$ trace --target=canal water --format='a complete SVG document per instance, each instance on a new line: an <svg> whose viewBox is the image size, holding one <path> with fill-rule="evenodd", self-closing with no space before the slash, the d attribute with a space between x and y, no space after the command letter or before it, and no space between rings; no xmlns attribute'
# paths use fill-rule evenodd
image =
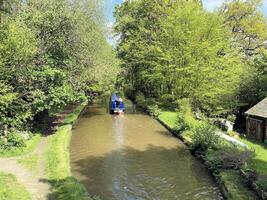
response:
<svg viewBox="0 0 267 200"><path fill-rule="evenodd" d="M155 120L144 114L140 113L130 113L118 116L108 114L105 107L96 104L88 107L78 121L73 131L70 148L72 173L79 181L85 185L90 195L98 196L102 200L208 200L223 199L221 196L217 186L208 172L200 162L194 158L182 143L177 139L171 136L167 130Z"/></svg>

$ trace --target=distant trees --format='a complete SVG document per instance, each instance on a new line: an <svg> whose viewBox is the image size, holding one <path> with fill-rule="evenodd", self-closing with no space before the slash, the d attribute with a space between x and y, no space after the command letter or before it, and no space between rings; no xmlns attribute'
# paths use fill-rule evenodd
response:
<svg viewBox="0 0 267 200"><path fill-rule="evenodd" d="M255 104L262 99L267 96L267 72L266 74L267 66L267 52L263 44L267 39L267 21L263 14L258 11L259 6L262 4L262 0L254 0L240 1L234 0L224 4L221 8L219 13L224 16L224 24L231 30L232 34L232 45L239 50L242 57L245 68L244 72L241 76L242 80L240 85L240 89L238 94L240 105L246 109Z"/></svg>
<svg viewBox="0 0 267 200"><path fill-rule="evenodd" d="M218 12L224 17L224 23L229 29L232 33L233 43L234 46L247 55L252 55L258 52L258 51L263 45L264 40L266 40L267 36L267 31L266 20L263 15L263 14L258 11L259 7L262 3L262 0L247 0L245 1L233 0L226 3L225 2Z"/></svg>
<svg viewBox="0 0 267 200"><path fill-rule="evenodd" d="M226 21L226 17L222 14L218 13L212 13L205 11L200 3L195 1L186 1L182 0L169 2L169 1L150 0L144 1L140 1L126 2L116 9L115 15L117 20L115 28L120 38L118 46L118 54L122 61L125 75L127 80L132 80L125 83L125 88L136 94L140 92L149 98L154 98L160 102L168 101L173 104L177 99L185 98L189 98L194 107L200 109L210 115L220 115L230 113L238 104L238 98L239 86L241 82L241 77L246 69L242 56L238 48L234 45L233 40L234 36Z"/></svg>
<svg viewBox="0 0 267 200"><path fill-rule="evenodd" d="M0 26L0 123L0 135L2 127L15 128L20 130L28 128L34 118L46 115L52 111L70 103L82 101L86 99L86 94L96 90L100 92L107 90L114 84L119 69L117 60L111 46L107 43L104 26L102 11L96 4L91 1L45 0L41 1L37 0L29 0L20 2L19 6L11 6L16 8L16 12L9 12L9 14L5 14L5 19Z"/></svg>

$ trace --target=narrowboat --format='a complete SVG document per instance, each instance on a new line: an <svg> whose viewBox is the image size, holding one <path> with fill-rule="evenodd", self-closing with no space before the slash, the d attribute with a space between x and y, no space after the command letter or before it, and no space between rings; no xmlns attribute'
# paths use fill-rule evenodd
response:
<svg viewBox="0 0 267 200"><path fill-rule="evenodd" d="M125 105L121 97L115 93L114 92L111 96L110 103L110 113L113 114L120 114L125 112Z"/></svg>

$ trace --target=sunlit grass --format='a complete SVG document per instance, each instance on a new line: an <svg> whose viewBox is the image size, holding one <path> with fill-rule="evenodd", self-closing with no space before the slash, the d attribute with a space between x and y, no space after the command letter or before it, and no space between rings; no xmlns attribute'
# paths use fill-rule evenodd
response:
<svg viewBox="0 0 267 200"><path fill-rule="evenodd" d="M32 173L37 174L38 172L38 162L39 158L37 154L31 154L24 156L18 159L18 163L20 164L32 172Z"/></svg>
<svg viewBox="0 0 267 200"><path fill-rule="evenodd" d="M72 127L71 124L75 122L80 114L84 107L85 106L78 106L73 112L66 117L66 120L64 120L64 124L69 123L66 125L64 125L58 128L58 129L53 136L52 134L49 138L48 150L45 155L46 161L46 171L48 179L46 180L51 186L51 194L49 194L49 199L72 200L88 200L92 199L88 197L88 194L84 186L81 184L72 176L70 168L69 149L69 145L71 137L71 131Z"/></svg>
<svg viewBox="0 0 267 200"><path fill-rule="evenodd" d="M25 147L15 148L11 150L5 151L0 151L0 157L9 157L20 156L31 152L35 149L39 142L41 138L41 135L39 134L35 134L30 140L26 141L26 145Z"/></svg>
<svg viewBox="0 0 267 200"><path fill-rule="evenodd" d="M0 173L0 200L29 200L31 199L30 195L28 191L26 191L25 187L19 183L13 175L9 174Z"/></svg>
<svg viewBox="0 0 267 200"><path fill-rule="evenodd" d="M173 111L162 111L159 116L158 118L162 121L168 126L172 129L174 129L176 126L176 124L178 113Z"/></svg>
<svg viewBox="0 0 267 200"><path fill-rule="evenodd" d="M253 151L255 155L253 157L248 163L248 167L254 170L259 174L266 175L267 177L267 145L265 144L254 142L249 140L245 138L240 138L241 141L249 146L249 149Z"/></svg>

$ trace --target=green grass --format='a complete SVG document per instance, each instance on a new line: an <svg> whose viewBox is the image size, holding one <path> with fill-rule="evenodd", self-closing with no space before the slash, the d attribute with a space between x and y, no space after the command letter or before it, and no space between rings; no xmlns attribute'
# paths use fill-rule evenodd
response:
<svg viewBox="0 0 267 200"><path fill-rule="evenodd" d="M173 111L162 111L159 116L158 118L163 122L169 127L172 129L174 129L176 126L176 124L178 113Z"/></svg>
<svg viewBox="0 0 267 200"><path fill-rule="evenodd" d="M65 125L60 127L56 133L50 137L48 151L46 152L47 166L46 164L47 174L49 179L48 181L52 187L52 193L50 199L72 200L77 200L75 199L83 200L88 199L86 191L84 187L79 183L76 180L71 174L70 168L69 153L68 147L71 136L71 131L72 125Z"/></svg>
<svg viewBox="0 0 267 200"><path fill-rule="evenodd" d="M0 173L0 186L1 184L0 191L0 200L29 200L31 199L30 195L26 190L23 185L22 185L16 180L15 176L14 176L10 174L6 174Z"/></svg>
<svg viewBox="0 0 267 200"><path fill-rule="evenodd" d="M247 163L249 168L255 171L260 175L264 175L267 176L267 146L266 144L254 142L245 138L240 138L239 140L248 145L250 150L252 150L255 154L251 160Z"/></svg>
<svg viewBox="0 0 267 200"><path fill-rule="evenodd" d="M71 113L63 120L62 125L73 124L78 118L80 113L81 113L85 106L82 104L79 106Z"/></svg>
<svg viewBox="0 0 267 200"><path fill-rule="evenodd" d="M92 199L88 197L88 194L84 186L81 184L72 176L70 168L69 151L69 145L71 137L71 133L72 125L77 119L80 113L83 109L84 105L77 107L64 121L64 125L58 128L58 129L54 135L50 136L48 150L45 155L46 161L46 171L48 179L47 181L51 186L52 192L48 198L50 199L71 200L88 200Z"/></svg>
<svg viewBox="0 0 267 200"><path fill-rule="evenodd" d="M17 160L19 164L20 164L35 174L37 174L38 170L38 161L39 159L37 154L29 154L31 155L26 155L22 157Z"/></svg>
<svg viewBox="0 0 267 200"><path fill-rule="evenodd" d="M6 151L0 151L0 157L10 157L19 156L27 154L31 152L35 149L39 142L41 138L41 135L39 134L37 134L33 136L30 140L26 141L26 147L17 148L12 150Z"/></svg>
<svg viewBox="0 0 267 200"><path fill-rule="evenodd" d="M242 179L238 171L234 170L225 170L220 173L221 177L221 179L224 183L227 188L228 192L229 195L227 199L232 200L255 200L259 199L255 194L253 191L248 190L248 188L243 184Z"/></svg>

